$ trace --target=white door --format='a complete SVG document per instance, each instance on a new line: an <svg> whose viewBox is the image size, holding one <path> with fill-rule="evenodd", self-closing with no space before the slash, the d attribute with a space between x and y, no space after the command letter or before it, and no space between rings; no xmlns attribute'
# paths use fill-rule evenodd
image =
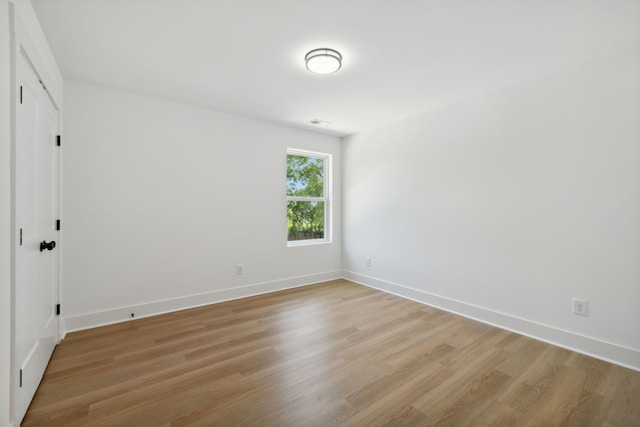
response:
<svg viewBox="0 0 640 427"><path fill-rule="evenodd" d="M58 321L56 310L58 299L58 251L54 246L58 239L57 223L58 213L58 149L57 145L58 113L33 69L19 52L16 65L17 90L16 111L16 167L15 171L16 185L16 226L15 315L15 369L14 394L15 398L14 413L15 421L20 423L39 384L58 339Z"/></svg>

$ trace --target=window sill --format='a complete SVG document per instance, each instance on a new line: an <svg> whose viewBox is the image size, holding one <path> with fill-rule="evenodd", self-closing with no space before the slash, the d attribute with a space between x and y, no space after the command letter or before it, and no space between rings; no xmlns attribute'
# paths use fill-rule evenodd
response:
<svg viewBox="0 0 640 427"><path fill-rule="evenodd" d="M287 247L293 247L304 246L317 245L328 244L332 243L332 240L319 239L317 240L310 240L288 241L287 243Z"/></svg>

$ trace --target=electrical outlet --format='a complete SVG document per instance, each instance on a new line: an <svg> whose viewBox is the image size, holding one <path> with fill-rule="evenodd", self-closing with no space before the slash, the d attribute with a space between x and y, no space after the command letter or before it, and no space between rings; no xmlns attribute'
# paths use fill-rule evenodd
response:
<svg viewBox="0 0 640 427"><path fill-rule="evenodd" d="M588 310L588 301L582 299L574 298L573 299L572 312L578 315L587 316Z"/></svg>
<svg viewBox="0 0 640 427"><path fill-rule="evenodd" d="M241 264L237 264L236 267L236 274L238 275L242 275L243 273L243 265Z"/></svg>
<svg viewBox="0 0 640 427"><path fill-rule="evenodd" d="M365 266L367 267L371 267L371 259L370 257L366 257L365 260Z"/></svg>

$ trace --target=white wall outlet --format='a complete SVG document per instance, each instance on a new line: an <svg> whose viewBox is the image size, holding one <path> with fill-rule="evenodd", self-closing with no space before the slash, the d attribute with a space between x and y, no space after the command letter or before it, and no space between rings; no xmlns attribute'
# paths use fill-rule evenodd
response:
<svg viewBox="0 0 640 427"><path fill-rule="evenodd" d="M365 266L367 267L371 267L371 259L370 257L366 257L365 260Z"/></svg>
<svg viewBox="0 0 640 427"><path fill-rule="evenodd" d="M572 311L573 313L578 315L587 316L588 310L588 301L582 299L574 298L573 297L572 304Z"/></svg>
<svg viewBox="0 0 640 427"><path fill-rule="evenodd" d="M243 265L241 264L237 264L236 267L236 274L238 275L242 275L243 273Z"/></svg>

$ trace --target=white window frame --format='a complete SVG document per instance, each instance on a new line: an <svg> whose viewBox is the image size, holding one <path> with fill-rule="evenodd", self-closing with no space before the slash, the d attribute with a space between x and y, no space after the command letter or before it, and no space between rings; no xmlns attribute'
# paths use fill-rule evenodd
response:
<svg viewBox="0 0 640 427"><path fill-rule="evenodd" d="M323 178L323 197L299 197L286 195L286 204L290 201L306 201L311 202L316 201L324 203L324 238L300 240L288 241L288 213L287 211L285 225L286 231L285 235L287 239L287 246L290 247L331 243L332 241L332 184L332 155L330 154L291 148L287 148L287 157L290 155L319 158L323 160L324 175Z"/></svg>

